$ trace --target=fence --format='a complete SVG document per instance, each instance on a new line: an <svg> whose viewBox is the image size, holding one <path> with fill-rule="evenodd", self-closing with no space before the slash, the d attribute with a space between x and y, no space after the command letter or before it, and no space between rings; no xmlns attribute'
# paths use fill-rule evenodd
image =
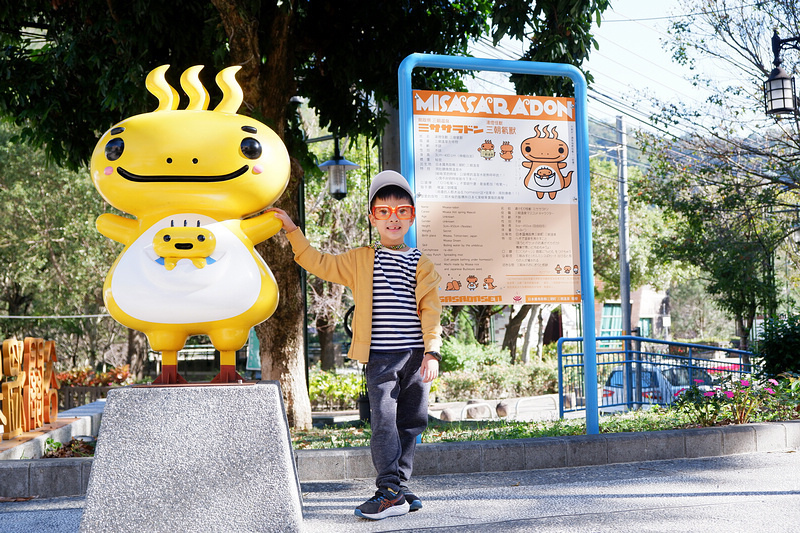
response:
<svg viewBox="0 0 800 533"><path fill-rule="evenodd" d="M726 378L748 375L758 371L758 367L750 362L752 353L735 349L659 340L633 336L613 336L609 337L597 337L597 393L600 412L608 413L633 409L655 404L666 405L673 403L678 396L695 384L702 390L710 390L713 386ZM559 368L559 413L562 418L566 412L586 411L584 391L588 393L584 380L584 356L582 352L583 338L561 338L557 344ZM575 350L565 354L565 345L575 344Z"/></svg>
<svg viewBox="0 0 800 533"><path fill-rule="evenodd" d="M109 386L66 386L62 385L58 390L59 402L59 411L63 411L88 404L100 399L105 398L107 394L113 387Z"/></svg>

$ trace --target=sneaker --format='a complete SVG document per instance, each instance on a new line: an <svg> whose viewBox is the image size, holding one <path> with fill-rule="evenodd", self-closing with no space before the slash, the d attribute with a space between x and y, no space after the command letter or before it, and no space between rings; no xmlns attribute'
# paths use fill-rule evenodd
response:
<svg viewBox="0 0 800 533"><path fill-rule="evenodd" d="M376 491L375 495L364 503L355 509L355 515L365 519L378 520L393 516L399 516L405 514L410 510L402 491L396 492L389 488L384 488Z"/></svg>
<svg viewBox="0 0 800 533"><path fill-rule="evenodd" d="M419 497L414 494L411 490L406 487L401 487L405 496L405 500L409 505L409 512L420 510L423 506L421 501Z"/></svg>

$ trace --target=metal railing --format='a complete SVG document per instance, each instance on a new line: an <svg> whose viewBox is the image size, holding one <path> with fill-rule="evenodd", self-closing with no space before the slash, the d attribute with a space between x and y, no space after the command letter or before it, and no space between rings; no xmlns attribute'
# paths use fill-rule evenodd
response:
<svg viewBox="0 0 800 533"><path fill-rule="evenodd" d="M709 390L726 378L750 375L759 371L758 366L751 362L753 353L730 348L676 342L633 336L597 337L597 385L587 392L584 370L583 338L562 338L557 342L559 390L559 416L563 418L565 413L585 411L585 393L597 393L600 413L636 409L652 405L670 405L686 390L695 384L701 389ZM572 350L565 350L565 346L575 345Z"/></svg>

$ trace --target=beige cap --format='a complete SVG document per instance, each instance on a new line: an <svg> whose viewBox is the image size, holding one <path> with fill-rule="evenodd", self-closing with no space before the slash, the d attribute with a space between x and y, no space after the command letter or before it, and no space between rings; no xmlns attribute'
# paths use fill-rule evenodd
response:
<svg viewBox="0 0 800 533"><path fill-rule="evenodd" d="M371 205L376 194L382 187L393 185L397 186L406 191L414 203L414 195L408 182L400 173L391 170L387 170L381 172L374 177L370 186L369 193L369 205Z"/></svg>

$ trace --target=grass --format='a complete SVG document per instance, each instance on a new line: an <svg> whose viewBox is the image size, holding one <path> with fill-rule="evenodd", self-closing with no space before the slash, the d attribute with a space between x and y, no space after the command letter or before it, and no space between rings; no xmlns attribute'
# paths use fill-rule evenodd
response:
<svg viewBox="0 0 800 533"><path fill-rule="evenodd" d="M487 440L498 440L575 435L585 434L585 422L580 419L570 419L542 422L525 422L500 420L452 422L446 422L432 419L422 438L423 443L442 443ZM600 433L653 431L688 428L696 425L685 415L673 410L654 408L649 410L602 417L600 421ZM363 426L351 425L330 426L308 430L291 430L294 449L322 449L369 446L371 432L368 425Z"/></svg>

